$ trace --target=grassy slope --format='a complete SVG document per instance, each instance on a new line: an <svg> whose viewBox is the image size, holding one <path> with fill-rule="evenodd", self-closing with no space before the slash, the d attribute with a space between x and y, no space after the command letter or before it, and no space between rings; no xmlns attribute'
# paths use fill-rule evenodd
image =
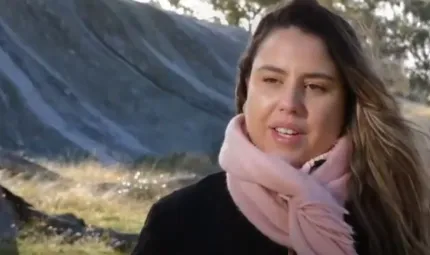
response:
<svg viewBox="0 0 430 255"><path fill-rule="evenodd" d="M39 209L49 213L58 213L71 212L84 219L87 223L127 232L138 232L142 226L149 208L154 201L145 199L139 200L132 199L118 193L108 192L97 194L85 184L108 182L118 183L125 179L134 177L126 174L120 168L112 169L105 169L96 163L88 162L73 166L58 165L48 162L43 163L51 169L55 169L63 175L76 180L79 185L70 186L60 182L53 183L48 185L32 181L23 181L19 179L9 179L1 175L2 184L35 205ZM62 244L60 239L41 237L31 233L19 240L20 251L22 255L37 254L49 255L54 254L90 254L94 255L109 254L119 254L97 241L84 241L71 245ZM430 108L408 103L405 106L405 111L408 116L412 116L413 120L430 132ZM163 176L159 174L151 174L151 172L145 176L139 175L139 183L151 183L156 185ZM162 185L159 190L162 194L170 191Z"/></svg>

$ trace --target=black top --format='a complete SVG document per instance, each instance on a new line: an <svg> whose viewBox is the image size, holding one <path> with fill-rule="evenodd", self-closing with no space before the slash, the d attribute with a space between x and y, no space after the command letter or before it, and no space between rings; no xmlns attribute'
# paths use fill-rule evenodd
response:
<svg viewBox="0 0 430 255"><path fill-rule="evenodd" d="M240 254L253 255L269 254L274 255L288 254L288 249L272 241L253 226L236 207L227 189L225 172L220 172L209 176L194 184L174 192L155 203L151 209L132 255L204 255L236 255ZM370 254L365 250L366 242L359 227L355 223L352 215L344 218L354 228L357 254Z"/></svg>

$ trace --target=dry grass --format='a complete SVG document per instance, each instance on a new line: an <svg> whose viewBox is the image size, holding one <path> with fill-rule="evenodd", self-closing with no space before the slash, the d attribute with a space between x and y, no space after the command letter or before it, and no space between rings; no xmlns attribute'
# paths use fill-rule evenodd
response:
<svg viewBox="0 0 430 255"><path fill-rule="evenodd" d="M90 185L85 184L94 184L103 182L104 173L102 168L95 167L91 163L91 168L87 167L79 168L74 168L74 174L70 174L73 169L69 167L66 167L70 177L78 182L73 183L58 181L49 183L23 180L18 177L10 178L0 177L3 184L16 194L23 197L38 209L53 214L69 212L73 213L84 219L87 223L100 225L102 227L112 227L122 231L136 231L141 223L152 201L131 201L117 193L108 191L102 194L96 194ZM120 224L118 222L122 218L128 219ZM120 179L120 173L116 174ZM97 178L97 174L100 174L100 178ZM87 173L91 171L91 176ZM55 168L61 171L61 168Z"/></svg>
<svg viewBox="0 0 430 255"><path fill-rule="evenodd" d="M106 228L112 228L118 231L132 233L138 233L143 225L148 210L157 197L141 199L137 199L126 195L117 190L113 191L95 192L94 185L102 183L115 183L126 187L138 186L138 190L143 193L148 192L148 186L152 189L157 188L156 192L160 195L166 194L174 187L168 187L163 180L175 178L173 176L158 172L144 171L136 173L127 172L117 166L106 168L94 162L85 162L75 165L65 165L48 162L38 162L45 166L76 182L65 181L45 182L34 180L24 180L18 176L10 179L4 171L0 173L2 184L16 194L24 198L38 209L50 214L72 213L81 218L88 224ZM24 238L19 240L20 254L120 254L103 244L95 240L86 240L74 245L63 244L60 238L41 237L36 234L32 235L27 232Z"/></svg>
<svg viewBox="0 0 430 255"><path fill-rule="evenodd" d="M84 242L76 243L72 245L68 244L63 244L60 239L48 238L40 238L37 240L32 241L28 240L19 240L18 244L20 248L19 255L52 255L56 254L79 255L122 255L122 253L114 251L110 248L99 242L93 241L88 241Z"/></svg>

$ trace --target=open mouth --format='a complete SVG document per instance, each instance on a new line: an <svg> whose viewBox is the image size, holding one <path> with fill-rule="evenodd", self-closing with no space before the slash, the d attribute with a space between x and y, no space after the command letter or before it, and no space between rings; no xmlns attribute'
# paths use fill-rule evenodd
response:
<svg viewBox="0 0 430 255"><path fill-rule="evenodd" d="M272 133L273 137L276 142L284 145L293 146L300 144L304 137L304 133L301 132L293 129L282 127L278 127L276 128L272 128Z"/></svg>
<svg viewBox="0 0 430 255"><path fill-rule="evenodd" d="M286 128L282 128L281 127L277 128L274 128L275 131L281 136L286 137L290 137L295 136L300 134L300 133L294 130Z"/></svg>

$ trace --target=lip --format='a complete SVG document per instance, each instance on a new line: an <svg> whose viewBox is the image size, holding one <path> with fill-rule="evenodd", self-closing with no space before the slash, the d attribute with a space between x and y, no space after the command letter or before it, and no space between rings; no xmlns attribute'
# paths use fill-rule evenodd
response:
<svg viewBox="0 0 430 255"><path fill-rule="evenodd" d="M302 128L298 125L291 122L282 121L284 122L282 122L278 121L280 122L276 122L272 123L269 127L274 130L276 129L274 128L284 128L292 130L296 132L300 135L303 135L305 132L303 128Z"/></svg>
<svg viewBox="0 0 430 255"><path fill-rule="evenodd" d="M276 142L286 146L293 146L299 144L303 139L306 134L303 128L302 128L297 125L290 122L284 122L286 121L282 122L275 122L271 125L270 126L270 132L273 138ZM276 130L276 128L281 128L279 127L293 130L298 133L294 135L283 135L279 134Z"/></svg>
<svg viewBox="0 0 430 255"><path fill-rule="evenodd" d="M278 133L275 129L276 128L272 128L271 127L270 132L273 138L277 143L287 146L291 146L298 145L303 139L305 135L303 133L299 133L294 135L282 135Z"/></svg>

